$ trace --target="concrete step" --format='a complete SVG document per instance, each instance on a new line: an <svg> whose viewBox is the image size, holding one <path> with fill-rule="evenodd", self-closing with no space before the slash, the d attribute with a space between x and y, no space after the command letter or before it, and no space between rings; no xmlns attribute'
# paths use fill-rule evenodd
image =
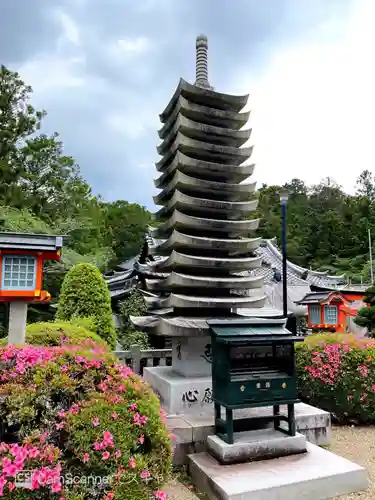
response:
<svg viewBox="0 0 375 500"><path fill-rule="evenodd" d="M275 459L231 465L222 465L206 452L189 455L189 472L193 482L199 491L206 494L210 500L325 500L341 495L362 491L368 487L368 478L366 469L315 445L307 442L307 452Z"/></svg>

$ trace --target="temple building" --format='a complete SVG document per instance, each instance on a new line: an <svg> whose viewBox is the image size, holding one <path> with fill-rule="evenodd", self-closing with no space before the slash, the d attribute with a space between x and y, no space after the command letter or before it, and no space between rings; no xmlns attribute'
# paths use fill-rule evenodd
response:
<svg viewBox="0 0 375 500"><path fill-rule="evenodd" d="M307 293L302 299L298 301L298 305L303 305L308 307L308 327L313 332L318 332L322 331L343 333L341 332L364 333L367 330L356 325L353 320L357 314L359 309L366 306L363 301L366 291L359 289L355 290L351 289L346 289L342 290L324 290Z"/></svg>

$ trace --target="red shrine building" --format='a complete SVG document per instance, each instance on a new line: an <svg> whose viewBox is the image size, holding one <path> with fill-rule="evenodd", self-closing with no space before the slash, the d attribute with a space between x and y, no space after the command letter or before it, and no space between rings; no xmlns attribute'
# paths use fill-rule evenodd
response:
<svg viewBox="0 0 375 500"><path fill-rule="evenodd" d="M24 343L27 313L27 303L44 302L49 301L51 297L49 293L43 289L43 265L46 260L60 261L61 256L63 238L59 236L5 232L0 232L0 303L9 305L9 334L8 339L10 343Z"/></svg>
<svg viewBox="0 0 375 500"><path fill-rule="evenodd" d="M334 332L345 332L350 330L350 320L355 317L359 309L365 306L363 299L365 295L365 291L343 290L324 290L326 291L311 292L305 295L302 300L298 301L297 304L302 305L306 305L308 310L308 328L313 330L324 330Z"/></svg>

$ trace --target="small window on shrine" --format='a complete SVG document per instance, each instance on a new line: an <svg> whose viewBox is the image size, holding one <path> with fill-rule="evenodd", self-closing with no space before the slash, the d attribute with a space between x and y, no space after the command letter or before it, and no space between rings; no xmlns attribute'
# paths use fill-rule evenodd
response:
<svg viewBox="0 0 375 500"><path fill-rule="evenodd" d="M312 305L309 307L310 319L310 323L313 324L320 324L321 322L321 310L320 305Z"/></svg>
<svg viewBox="0 0 375 500"><path fill-rule="evenodd" d="M336 325L338 322L337 306L324 306L324 323L327 324L332 325Z"/></svg>
<svg viewBox="0 0 375 500"><path fill-rule="evenodd" d="M35 290L36 274L36 257L32 256L17 256L14 255L10 256L3 256L1 287L4 290Z"/></svg>

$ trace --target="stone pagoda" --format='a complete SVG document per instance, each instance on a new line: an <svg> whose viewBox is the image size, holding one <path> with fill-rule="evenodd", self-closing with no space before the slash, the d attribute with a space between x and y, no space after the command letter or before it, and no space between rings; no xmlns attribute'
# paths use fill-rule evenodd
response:
<svg viewBox="0 0 375 500"><path fill-rule="evenodd" d="M182 79L167 106L160 116L162 126L158 132L161 142L157 149L162 158L155 164L159 175L154 182L160 191L153 201L162 208L156 213L157 227L151 229L151 242L148 253L157 258L149 260L148 267L153 278L146 280L145 298L150 316L130 318L136 327L151 334L172 338L173 355L171 367L145 368L144 377L158 393L167 413L179 413L204 408L207 404L211 407L211 353L208 320L236 317L235 308L262 309L266 299L263 289L263 277L250 276L248 272L261 266L261 257L253 255L262 240L254 235L260 220L249 216L257 207L255 183L248 180L255 167L249 161L253 148L244 146L251 136L251 128L245 128L250 114L242 111L248 100L248 96L236 96L217 92L209 85L207 66L207 37L199 36L196 42L196 82L191 84Z"/></svg>

